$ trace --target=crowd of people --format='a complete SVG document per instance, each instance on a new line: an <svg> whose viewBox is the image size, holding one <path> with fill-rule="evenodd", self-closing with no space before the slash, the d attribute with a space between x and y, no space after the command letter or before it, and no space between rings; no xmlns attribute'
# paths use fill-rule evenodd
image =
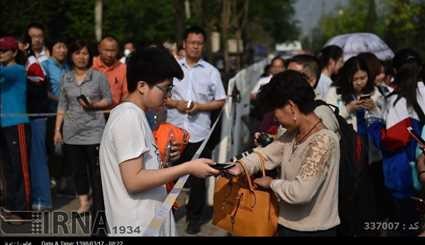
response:
<svg viewBox="0 0 425 245"><path fill-rule="evenodd" d="M45 28L35 22L27 27L23 39L7 36L0 38L0 178L1 216L18 220L15 210L53 210L52 186L57 186L60 192L69 187L79 201L79 208L73 213L79 216L91 214L93 219L104 210L110 235L141 235L168 194L164 185L190 173L186 233L197 234L201 231L202 215L206 205L206 191L205 177L219 175L220 171L211 167L212 150L208 146L200 153L201 159L191 160L211 130L211 114L224 106L226 95L219 70L202 58L207 35L200 27L186 29L182 48L174 47L174 52L158 46L137 48L130 42L124 44L124 54L121 58L119 41L114 36L105 36L98 44L96 57L85 40L66 41L62 40L45 41ZM273 176L254 179L256 185L274 192L280 207L278 236L382 235L384 231L397 235L418 235L423 225L423 186L425 182L425 146L413 135L425 136L425 93L423 60L412 48L399 50L392 61L381 61L373 53L363 53L344 61L342 48L329 46L322 49L317 56L307 54L297 55L287 60L275 57L263 76L254 87L250 96L257 109L252 112L260 122L257 131L269 133L275 139L270 145L257 147L255 154L245 154L236 166L226 171L235 176L242 174L242 161L250 174L260 171L259 154L266 160L266 170L278 169ZM188 142L175 142L170 138L171 149L169 163L164 164L153 133L156 129L158 110L165 114L165 121L189 134ZM160 235L177 235L171 210L160 231ZM395 229L371 228L378 223L397 224ZM349 199L344 198L350 184Z"/></svg>
<svg viewBox="0 0 425 245"><path fill-rule="evenodd" d="M268 160L268 169L280 168L281 176L280 180L260 179L256 182L261 186L271 189L281 199L280 232L287 235L327 235L331 234L370 235L416 235L423 231L424 208L423 197L424 193L423 188L425 176L423 144L412 135L424 136L424 120L425 98L423 94L423 63L419 54L413 49L404 49L397 51L393 60L381 61L373 53L361 53L343 62L343 49L336 46L329 46L322 49L317 56L309 54L297 55L285 61L285 72L259 80L260 88L254 87L251 96L257 106L270 113L264 115L257 131L269 133L276 141L264 148L258 149ZM353 185L351 190L350 201L353 205L343 206L342 192L346 191L347 171L351 171ZM259 171L257 155L253 154L243 159L252 172ZM329 136L318 136L323 128L336 134L338 141L328 131ZM301 82L310 87L312 95L298 87ZM354 131L354 137L347 138L346 123ZM376 229L376 224L384 224L384 228ZM292 70L304 75L302 80ZM358 155L348 160L350 154ZM324 202L328 202L325 208L321 207ZM335 182L340 190L335 190ZM272 63L281 58L274 58ZM341 161L334 161L337 156ZM326 220L323 215L326 209ZM335 147L341 151L335 152ZM410 126L412 132L407 131Z"/></svg>
<svg viewBox="0 0 425 245"><path fill-rule="evenodd" d="M154 169L158 166L154 139L148 137L158 124L158 114L165 113L169 123L188 132L190 139L183 152L177 143L173 142L171 158L179 173L192 173L190 181L191 191L188 207L188 233L200 233L201 217L205 205L206 186L203 180L206 171L217 173L214 169L204 166L209 160L190 161L203 140L207 137L211 122L210 115L212 111L221 110L226 96L219 71L202 58L207 35L200 27L192 27L186 31L182 50L175 50L152 46L144 47L138 52L134 44L130 42L124 44L124 56L120 59L119 41L114 36L106 36L98 43L97 50L98 55L94 57L89 44L83 40L66 41L62 40L45 41L45 29L41 24L33 23L27 27L24 39L20 40L12 36L0 37L1 125L1 179L2 215L9 220L19 220L19 214L13 211L32 210L53 210L52 189L55 185L58 194L75 194L79 201L79 208L72 214L80 216L91 214L93 218L104 209L108 220L109 230L113 231L126 224L139 224L149 216L152 205L157 206L162 188L158 186L157 195L152 190L135 200L133 194L155 185L155 181L167 183L172 181L168 175L166 182L155 174L151 176L154 181L146 186L137 184L137 179L148 180L150 174L138 176L141 168ZM114 142L111 150L107 142L101 144L103 138L108 138L112 133L112 141L122 139L119 145ZM135 122L126 117L128 111L135 112L136 124L143 128L132 128ZM205 149L201 156L211 159L211 149ZM150 158L144 154L146 146L152 150ZM146 113L141 116L139 111L134 111L134 104ZM122 210L135 210L123 216ZM164 234L175 234L173 228ZM174 168L168 168L160 171L167 172ZM137 137L137 130L141 130L141 136ZM117 185L117 176L122 185ZM157 199L156 203L146 199ZM127 165L127 161L136 163ZM171 173L174 179L177 173ZM105 128L113 132L105 132Z"/></svg>

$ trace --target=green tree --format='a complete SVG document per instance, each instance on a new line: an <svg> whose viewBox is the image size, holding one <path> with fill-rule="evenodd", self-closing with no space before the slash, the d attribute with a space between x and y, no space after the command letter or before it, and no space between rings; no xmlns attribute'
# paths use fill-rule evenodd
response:
<svg viewBox="0 0 425 245"><path fill-rule="evenodd" d="M250 0L189 0L192 10L191 18L187 19L182 8L184 0L161 0L151 1L129 0L103 0L103 35L110 34L115 36L121 41L129 39L137 42L142 41L146 42L172 40L181 40L184 27L194 24L203 26L208 32L215 31L223 31L223 6L224 1L232 5L229 15L229 27L224 35L232 38L241 36L246 44L267 41L272 47L273 43L296 39L298 35L298 30L295 22L291 19L294 13L293 4L295 0L256 1ZM9 34L21 37L26 27L30 22L38 22L46 26L48 39L63 38L82 38L94 42L95 38L94 21L94 10L95 0L36 0L21 0L17 1L0 1L2 12L0 16L0 35Z"/></svg>
<svg viewBox="0 0 425 245"><path fill-rule="evenodd" d="M292 18L295 12L293 5L295 1L293 0L275 0L271 1L251 1L251 4L249 16L249 22L248 26L255 23L261 26L274 40L274 42L278 43L287 41L291 41L298 38L299 34L299 30L296 22ZM253 35L253 39L257 36Z"/></svg>
<svg viewBox="0 0 425 245"><path fill-rule="evenodd" d="M321 19L320 24L322 31L324 39L328 39L334 36L347 33L358 32L373 31L377 34L381 34L382 28L379 27L380 23L377 21L375 1L351 0L347 6L343 8L336 9L334 13Z"/></svg>
<svg viewBox="0 0 425 245"><path fill-rule="evenodd" d="M425 34L425 29L423 25L425 18L424 19L425 11L425 3L422 1L396 0L386 0L391 10L391 14L387 17L387 30L385 34L386 39L396 50L405 47L410 47L418 49L423 54L425 54L425 46L423 41L423 37Z"/></svg>

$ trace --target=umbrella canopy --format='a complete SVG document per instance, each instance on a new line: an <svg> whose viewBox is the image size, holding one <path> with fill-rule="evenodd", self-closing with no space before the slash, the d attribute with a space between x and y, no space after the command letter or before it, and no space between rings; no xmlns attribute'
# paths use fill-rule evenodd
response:
<svg viewBox="0 0 425 245"><path fill-rule="evenodd" d="M330 45L334 45L338 46L342 48L344 52L344 61L345 61L352 57L364 52L369 52L374 54L381 60L388 60L394 58L394 52L389 48L387 44L376 35L371 33L350 33L352 34L347 34L335 36L326 43L325 47Z"/></svg>

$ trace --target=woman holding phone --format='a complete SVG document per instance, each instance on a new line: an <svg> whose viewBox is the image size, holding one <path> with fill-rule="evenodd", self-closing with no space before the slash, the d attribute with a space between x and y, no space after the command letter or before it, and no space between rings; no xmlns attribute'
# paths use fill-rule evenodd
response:
<svg viewBox="0 0 425 245"><path fill-rule="evenodd" d="M255 179L254 183L263 188L272 190L279 200L279 220L278 235L286 237L293 236L315 237L332 236L337 236L337 227L340 223L340 218L338 212L338 181L340 152L338 136L332 131L326 128L322 121L314 112L315 105L314 101L315 95L313 89L308 83L305 76L298 72L289 70L274 76L271 81L261 89L258 99L265 111L271 111L279 122L287 131L280 137L266 147L256 149L256 153L243 157L239 163L227 171L233 175L241 175L243 172L241 164L245 166L251 176L261 170L259 154L264 157L266 170L281 169L281 176L275 179L264 177Z"/></svg>
<svg viewBox="0 0 425 245"><path fill-rule="evenodd" d="M101 111L109 107L112 102L111 94L108 83L104 75L90 68L91 66L92 56L87 44L83 41L78 40L69 45L68 59L71 67L71 71L66 73L63 77L59 99L54 138L55 144L64 143L63 147L64 157L73 170L72 172L80 205L77 214L87 214L92 206L92 213L103 209L103 203L100 174L98 159L99 146L105 125L105 119ZM92 190L92 200L89 196L90 186ZM95 217L96 213L91 216Z"/></svg>
<svg viewBox="0 0 425 245"><path fill-rule="evenodd" d="M373 81L370 77L367 65L365 62L357 57L353 57L346 62L341 70L339 78L330 89L326 97L327 103L334 105L338 107L342 117L346 119L348 123L352 124L355 131L357 132L366 134L367 120L372 119L382 118L383 107L382 105L383 97L376 88Z"/></svg>

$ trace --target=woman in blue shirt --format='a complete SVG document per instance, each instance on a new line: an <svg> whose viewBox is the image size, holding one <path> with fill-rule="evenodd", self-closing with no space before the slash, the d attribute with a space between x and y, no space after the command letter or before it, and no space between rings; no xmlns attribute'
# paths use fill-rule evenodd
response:
<svg viewBox="0 0 425 245"><path fill-rule="evenodd" d="M60 93L61 83L62 78L65 73L69 70L69 66L66 60L68 52L68 48L65 41L61 40L56 40L48 47L50 52L53 55L46 60L41 63L42 66L48 80L49 84L49 112L53 112L56 113L57 109L57 105Z"/></svg>

